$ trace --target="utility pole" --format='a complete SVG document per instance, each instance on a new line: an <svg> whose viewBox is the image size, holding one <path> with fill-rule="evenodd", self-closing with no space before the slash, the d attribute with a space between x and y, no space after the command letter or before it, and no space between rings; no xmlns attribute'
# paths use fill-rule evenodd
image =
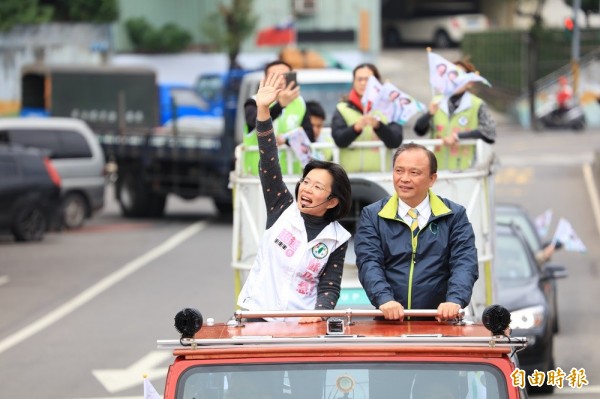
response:
<svg viewBox="0 0 600 399"><path fill-rule="evenodd" d="M573 78L573 94L575 99L578 99L579 95L579 87L580 67L579 63L580 59L580 28L578 20L578 16L580 12L581 8L581 0L573 0L573 27L571 59L571 67Z"/></svg>

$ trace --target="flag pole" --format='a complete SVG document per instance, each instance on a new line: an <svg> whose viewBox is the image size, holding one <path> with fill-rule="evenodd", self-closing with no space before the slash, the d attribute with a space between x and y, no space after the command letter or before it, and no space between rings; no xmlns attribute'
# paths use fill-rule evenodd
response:
<svg viewBox="0 0 600 399"><path fill-rule="evenodd" d="M431 95L432 101L435 96L435 90L430 79ZM429 63L429 53L431 53L432 49L431 47L426 47L426 49L428 57L428 65ZM429 68L430 70L430 65Z"/></svg>

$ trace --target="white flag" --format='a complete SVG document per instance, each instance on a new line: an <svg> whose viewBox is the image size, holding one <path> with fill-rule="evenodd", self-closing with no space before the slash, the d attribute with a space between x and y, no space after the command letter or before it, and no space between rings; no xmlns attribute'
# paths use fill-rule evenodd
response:
<svg viewBox="0 0 600 399"><path fill-rule="evenodd" d="M534 221L535 226L537 231L540 238L544 238L547 234L552 220L553 215L553 211L551 209L547 209L545 212L537 216Z"/></svg>
<svg viewBox="0 0 600 399"><path fill-rule="evenodd" d="M383 86L375 76L370 76L367 82L367 85L363 94L361 98L361 103L365 112L365 113L371 110L373 105L378 99L380 97Z"/></svg>
<svg viewBox="0 0 600 399"><path fill-rule="evenodd" d="M441 94L447 97L451 96L462 87L471 82L481 82L491 87L488 81L477 73L463 71L460 67L449 61L437 54L429 51L428 58L430 77L430 83L434 90L435 94Z"/></svg>
<svg viewBox="0 0 600 399"><path fill-rule="evenodd" d="M559 242L563 244L563 248L568 251L581 252L585 252L587 251L586 247L574 230L569 222L565 219L561 218L558 223L552 242L555 244Z"/></svg>
<svg viewBox="0 0 600 399"><path fill-rule="evenodd" d="M146 378L144 378L144 384L143 382L144 392L144 399L161 399L161 397L153 386L151 382Z"/></svg>
<svg viewBox="0 0 600 399"><path fill-rule="evenodd" d="M425 109L425 105L418 101L389 82L387 82L379 88L376 96L372 96L369 101L371 102L370 113L375 115L379 114L385 117L385 122L395 122L401 124L405 123L415 114ZM364 92L366 96L367 91Z"/></svg>

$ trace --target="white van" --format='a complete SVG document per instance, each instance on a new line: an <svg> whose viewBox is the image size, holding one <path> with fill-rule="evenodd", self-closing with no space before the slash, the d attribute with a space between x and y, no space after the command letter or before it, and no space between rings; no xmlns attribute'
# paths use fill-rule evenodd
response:
<svg viewBox="0 0 600 399"><path fill-rule="evenodd" d="M62 200L62 220L64 227L73 228L81 227L87 218L91 217L94 212L103 208L104 204L105 180L105 157L97 138L85 122L78 119L66 118L43 117L37 118L0 118L0 142L19 144L25 146L46 149L50 151L50 156L62 180L61 196Z"/></svg>

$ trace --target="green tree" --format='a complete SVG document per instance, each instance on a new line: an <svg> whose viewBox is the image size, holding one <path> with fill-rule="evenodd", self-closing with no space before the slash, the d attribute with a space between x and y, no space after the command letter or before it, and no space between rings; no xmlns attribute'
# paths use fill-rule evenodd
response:
<svg viewBox="0 0 600 399"><path fill-rule="evenodd" d="M229 7L222 2L219 6L218 12L209 15L201 26L203 32L213 43L219 50L223 50L227 52L229 60L230 69L237 68L237 57L240 51L241 45L244 39L254 32L258 19L252 12L252 0L231 0Z"/></svg>
<svg viewBox="0 0 600 399"><path fill-rule="evenodd" d="M18 24L35 24L47 22L51 20L53 15L53 11L52 7L41 5L39 5L37 0L0 0L0 31L4 32L8 31L14 26Z"/></svg>
<svg viewBox="0 0 600 399"><path fill-rule="evenodd" d="M581 3L581 10L585 13L586 17L586 25L589 29L590 25L589 16L593 13L600 13L600 2L597 0L581 0L580 5ZM574 0L564 0L568 5L573 7Z"/></svg>
<svg viewBox="0 0 600 399"><path fill-rule="evenodd" d="M54 20L58 21L73 22L80 22L103 23L112 22L118 20L118 7L117 0L40 0L44 3L51 4L55 7L55 15Z"/></svg>
<svg viewBox="0 0 600 399"><path fill-rule="evenodd" d="M169 23L158 29L150 25L145 18L132 18L127 21L125 26L131 42L137 51L153 53L172 53L179 52L188 47L192 40L191 34L173 23Z"/></svg>

